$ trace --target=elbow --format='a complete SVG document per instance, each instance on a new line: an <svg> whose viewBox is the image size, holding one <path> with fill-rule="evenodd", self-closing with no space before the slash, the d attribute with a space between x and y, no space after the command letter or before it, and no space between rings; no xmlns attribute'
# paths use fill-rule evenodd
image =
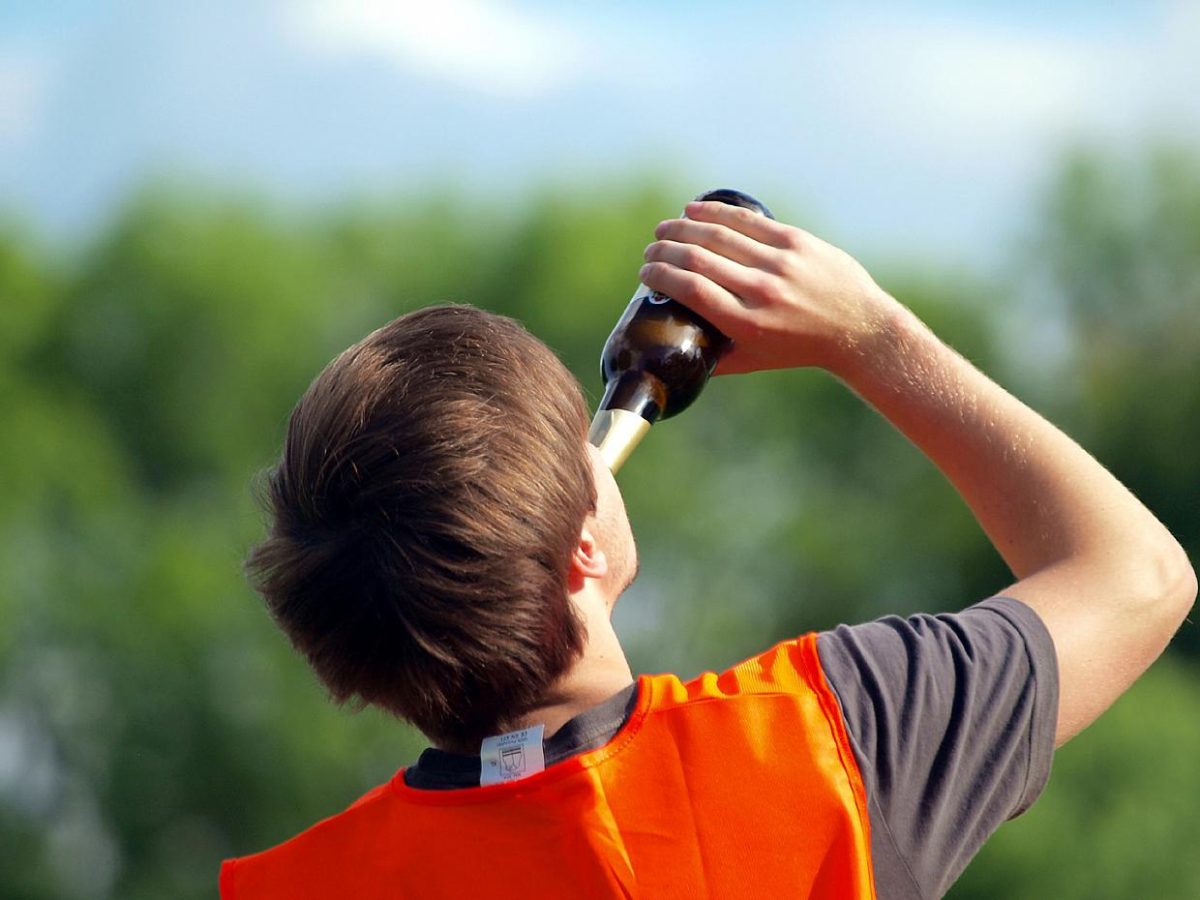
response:
<svg viewBox="0 0 1200 900"><path fill-rule="evenodd" d="M1147 647L1154 647L1154 657L1164 649L1187 616L1197 596L1197 576L1188 556L1176 540L1164 529L1159 529L1157 534L1142 535L1143 540L1134 545L1127 545L1123 552L1110 554L1109 563L1102 571L1101 578L1108 586L1107 595L1117 603L1114 609L1131 633L1138 633L1145 639Z"/></svg>
<svg viewBox="0 0 1200 900"><path fill-rule="evenodd" d="M1171 633L1182 623L1193 606L1197 595L1197 578L1195 570L1183 548L1172 538L1168 538L1167 547L1157 556L1156 579L1157 589L1154 593L1154 602L1163 610L1163 614L1168 620Z"/></svg>
<svg viewBox="0 0 1200 900"><path fill-rule="evenodd" d="M1179 548L1180 565L1179 588L1179 600L1181 608L1181 621L1192 608L1197 596L1197 590L1198 584L1196 572L1183 548Z"/></svg>

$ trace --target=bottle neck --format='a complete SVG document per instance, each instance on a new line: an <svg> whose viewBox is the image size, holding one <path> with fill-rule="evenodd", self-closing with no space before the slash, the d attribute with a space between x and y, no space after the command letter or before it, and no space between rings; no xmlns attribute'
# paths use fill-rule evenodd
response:
<svg viewBox="0 0 1200 900"><path fill-rule="evenodd" d="M602 400L589 428L588 441L597 447L606 465L615 474L649 430L651 425L660 418L665 403L666 389L657 377L647 372L626 374L609 382Z"/></svg>
<svg viewBox="0 0 1200 900"><path fill-rule="evenodd" d="M623 373L608 383L598 410L623 410L636 414L652 425L661 418L667 403L667 389L661 380L655 375L646 371Z"/></svg>

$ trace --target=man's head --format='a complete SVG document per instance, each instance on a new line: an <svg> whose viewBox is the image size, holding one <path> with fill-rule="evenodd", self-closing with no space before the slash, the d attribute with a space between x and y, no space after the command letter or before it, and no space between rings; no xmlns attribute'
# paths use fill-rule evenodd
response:
<svg viewBox="0 0 1200 900"><path fill-rule="evenodd" d="M443 746L468 747L536 707L548 687L577 660L587 636L568 596L568 583L586 519L601 534L621 525L589 515L597 511L596 475L585 441L587 415L577 382L549 349L510 319L463 306L442 306L403 315L341 354L313 382L292 414L281 461L270 477L267 503L273 520L268 536L251 554L247 568L276 620L307 659L334 698L375 704L398 714Z"/></svg>

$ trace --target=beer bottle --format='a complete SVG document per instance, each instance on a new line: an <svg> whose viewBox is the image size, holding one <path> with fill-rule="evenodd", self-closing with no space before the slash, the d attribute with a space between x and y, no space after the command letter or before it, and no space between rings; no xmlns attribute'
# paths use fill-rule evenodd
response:
<svg viewBox="0 0 1200 900"><path fill-rule="evenodd" d="M615 473L655 422L680 413L696 399L729 342L723 334L697 314L658 291L640 285L606 342L601 357L601 372L606 390L591 424L588 440L597 447L610 470ZM748 208L772 218L769 209L749 195L730 189L717 189L700 195L696 200L714 200Z"/></svg>

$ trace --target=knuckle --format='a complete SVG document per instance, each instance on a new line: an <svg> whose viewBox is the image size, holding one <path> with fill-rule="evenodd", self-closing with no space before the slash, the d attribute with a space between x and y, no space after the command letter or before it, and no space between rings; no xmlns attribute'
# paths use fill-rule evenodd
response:
<svg viewBox="0 0 1200 900"><path fill-rule="evenodd" d="M731 220L739 225L745 225L754 221L754 217L761 215L753 210L739 206L729 206Z"/></svg>
<svg viewBox="0 0 1200 900"><path fill-rule="evenodd" d="M704 300L704 290L701 281L694 277L689 277L682 280L676 299L686 303L694 303Z"/></svg>
<svg viewBox="0 0 1200 900"><path fill-rule="evenodd" d="M768 260L762 267L769 274L786 279L795 275L800 265L793 254L777 251L771 254Z"/></svg>
<svg viewBox="0 0 1200 900"><path fill-rule="evenodd" d="M806 247L805 234L799 229L788 226L783 226L780 236L780 241L785 249L798 252L803 251Z"/></svg>
<svg viewBox="0 0 1200 900"><path fill-rule="evenodd" d="M732 229L723 228L713 232L712 239L714 249L727 255L752 253L752 247L744 236Z"/></svg>
<svg viewBox="0 0 1200 900"><path fill-rule="evenodd" d="M693 245L686 245L681 252L681 260L684 267L694 271L700 271L704 269L707 258L701 249Z"/></svg>
<svg viewBox="0 0 1200 900"><path fill-rule="evenodd" d="M765 305L775 307L786 304L788 300L788 295L784 281L779 278L766 273L760 276L756 293Z"/></svg>

